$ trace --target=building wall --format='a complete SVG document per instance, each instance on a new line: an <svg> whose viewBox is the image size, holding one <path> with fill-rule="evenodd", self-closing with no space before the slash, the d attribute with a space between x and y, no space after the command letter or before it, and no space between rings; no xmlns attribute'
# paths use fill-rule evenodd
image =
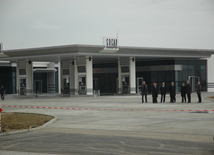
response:
<svg viewBox="0 0 214 155"><path fill-rule="evenodd" d="M9 94L15 94L16 92L16 67L4 67L6 66L2 67L4 66L0 67L0 85L3 86L1 85L5 86L6 90L6 93Z"/></svg>

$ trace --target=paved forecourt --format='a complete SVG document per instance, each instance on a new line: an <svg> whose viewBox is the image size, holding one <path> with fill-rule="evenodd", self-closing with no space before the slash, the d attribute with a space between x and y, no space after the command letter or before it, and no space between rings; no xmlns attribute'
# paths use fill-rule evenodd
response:
<svg viewBox="0 0 214 155"><path fill-rule="evenodd" d="M146 138L181 141L187 141L210 144L213 144L214 128L213 120L214 116L214 102L211 100L204 99L204 97L213 96L213 93L203 93L202 96L203 100L202 103L197 103L197 96L193 92L192 97L192 103L180 103L181 99L179 94L177 94L177 103L169 103L169 96L166 97L166 103L159 103L153 104L152 101L151 95L148 95L148 103L141 103L141 96L134 95L132 96L112 96L90 97L80 97L82 96L74 97L46 97L26 99L22 98L13 98L7 95L4 101L1 102L2 108L4 112L15 112L38 113L46 114L55 116L59 119L54 123L42 130L28 134L36 134L40 135L57 133L63 134L76 135L83 134L96 136L100 135L104 136L142 138ZM44 150L39 153L51 153ZM0 150L5 150L5 147L1 146ZM12 147L10 151L17 150ZM33 150L26 150L26 152L33 151ZM160 101L160 96L157 100ZM52 153L58 153L57 151Z"/></svg>

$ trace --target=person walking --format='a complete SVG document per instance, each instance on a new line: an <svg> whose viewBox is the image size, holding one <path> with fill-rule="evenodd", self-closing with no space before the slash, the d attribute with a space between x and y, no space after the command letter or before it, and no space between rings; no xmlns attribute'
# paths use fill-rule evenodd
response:
<svg viewBox="0 0 214 155"><path fill-rule="evenodd" d="M0 90L1 96L1 100L4 100L5 95L6 91L5 87L3 85Z"/></svg>
<svg viewBox="0 0 214 155"><path fill-rule="evenodd" d="M153 103L157 103L158 92L157 85L156 83L153 83L152 93Z"/></svg>
<svg viewBox="0 0 214 155"><path fill-rule="evenodd" d="M196 89L198 97L198 102L196 103L201 103L202 102L201 95L202 85L201 87L200 82L198 82L197 85Z"/></svg>
<svg viewBox="0 0 214 155"><path fill-rule="evenodd" d="M167 89L166 85L165 87L165 82L163 82L161 88L160 86L161 98L160 104L161 103L163 102L161 101L165 102L165 97Z"/></svg>
<svg viewBox="0 0 214 155"><path fill-rule="evenodd" d="M182 103L185 102L186 102L186 87L184 83L182 83L181 90Z"/></svg>
<svg viewBox="0 0 214 155"><path fill-rule="evenodd" d="M147 97L148 91L148 87L145 81L143 81L143 83L141 87L142 101L143 104L144 102L144 95L145 97L145 101L147 104Z"/></svg>
<svg viewBox="0 0 214 155"><path fill-rule="evenodd" d="M191 103L191 98L192 88L189 81L187 81L186 90L188 101L188 103Z"/></svg>
<svg viewBox="0 0 214 155"><path fill-rule="evenodd" d="M171 82L171 84L169 88L170 96L170 103L174 103L176 101L175 96L176 95L175 90L176 90L175 87L174 82Z"/></svg>

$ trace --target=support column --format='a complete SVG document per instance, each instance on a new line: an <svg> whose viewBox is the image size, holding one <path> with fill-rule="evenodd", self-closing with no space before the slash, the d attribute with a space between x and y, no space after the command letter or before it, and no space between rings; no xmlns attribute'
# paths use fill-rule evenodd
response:
<svg viewBox="0 0 214 155"><path fill-rule="evenodd" d="M214 92L214 55L211 55L211 57L207 59L207 92Z"/></svg>
<svg viewBox="0 0 214 155"><path fill-rule="evenodd" d="M122 85L121 87L122 82L121 75L121 71L120 58L118 58L118 82L117 80L118 84L118 88L117 86L118 91L117 89L118 94L121 94L121 89Z"/></svg>
<svg viewBox="0 0 214 155"><path fill-rule="evenodd" d="M75 95L75 91L76 93L75 88L75 68L74 61L70 63L70 93L71 95Z"/></svg>
<svg viewBox="0 0 214 155"><path fill-rule="evenodd" d="M74 83L75 91L75 95L78 95L78 74L77 65L77 61L75 57L74 60Z"/></svg>
<svg viewBox="0 0 214 155"><path fill-rule="evenodd" d="M87 95L93 95L93 65L92 58L91 56L87 56L86 59L86 83L87 91Z"/></svg>
<svg viewBox="0 0 214 155"><path fill-rule="evenodd" d="M53 71L48 73L47 74L47 93L55 93L55 71ZM55 69L55 63L52 62L48 64L47 67L48 68Z"/></svg>
<svg viewBox="0 0 214 155"><path fill-rule="evenodd" d="M58 93L61 94L61 64L62 63L58 62Z"/></svg>
<svg viewBox="0 0 214 155"><path fill-rule="evenodd" d="M33 66L31 61L26 61L26 70L27 84L27 95L29 95L33 94Z"/></svg>
<svg viewBox="0 0 214 155"><path fill-rule="evenodd" d="M130 94L136 94L136 75L135 62L135 58L134 57L130 57Z"/></svg>

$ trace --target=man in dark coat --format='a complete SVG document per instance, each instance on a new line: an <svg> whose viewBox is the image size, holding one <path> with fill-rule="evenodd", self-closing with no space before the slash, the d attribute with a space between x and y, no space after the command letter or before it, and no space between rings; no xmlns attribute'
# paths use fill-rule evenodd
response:
<svg viewBox="0 0 214 155"><path fill-rule="evenodd" d="M187 81L186 90L188 101L188 103L191 103L191 98L192 88L189 81Z"/></svg>
<svg viewBox="0 0 214 155"><path fill-rule="evenodd" d="M0 90L1 96L1 100L4 100L5 95L6 91L5 87L3 85Z"/></svg>
<svg viewBox="0 0 214 155"><path fill-rule="evenodd" d="M165 85L165 82L163 82L161 88L160 86L161 97L161 101L160 102L162 102L162 101L165 102L165 97L167 89Z"/></svg>
<svg viewBox="0 0 214 155"><path fill-rule="evenodd" d="M176 93L175 90L176 90L175 87L174 82L171 82L171 84L169 88L170 96L170 103L172 103L176 101L175 98Z"/></svg>
<svg viewBox="0 0 214 155"><path fill-rule="evenodd" d="M148 87L145 81L143 81L143 83L141 87L142 101L143 104L144 102L144 95L145 97L145 101L147 104L147 97L148 91Z"/></svg>
<svg viewBox="0 0 214 155"><path fill-rule="evenodd" d="M156 83L153 83L152 92L153 103L157 103L158 92L157 85Z"/></svg>
<svg viewBox="0 0 214 155"><path fill-rule="evenodd" d="M198 82L197 85L196 89L198 97L198 101L199 99L198 103L201 103L202 102L201 95L202 85L201 87L200 82Z"/></svg>
<svg viewBox="0 0 214 155"><path fill-rule="evenodd" d="M184 83L182 83L181 90L182 103L185 102L186 102L186 87Z"/></svg>

